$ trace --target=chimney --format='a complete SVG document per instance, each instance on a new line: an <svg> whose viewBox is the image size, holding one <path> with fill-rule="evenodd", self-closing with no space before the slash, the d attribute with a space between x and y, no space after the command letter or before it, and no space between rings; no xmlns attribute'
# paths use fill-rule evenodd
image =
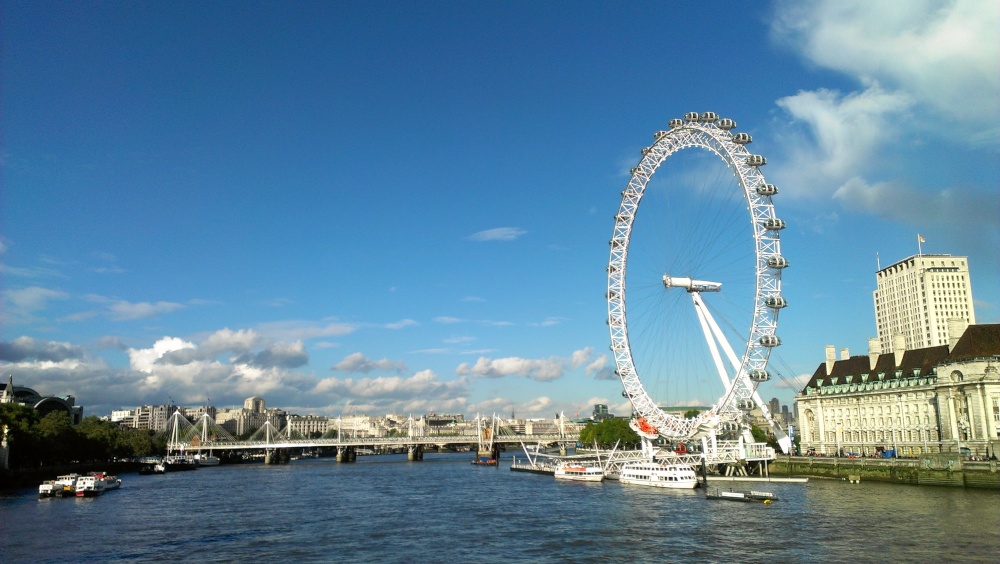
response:
<svg viewBox="0 0 1000 564"><path fill-rule="evenodd" d="M847 360L850 358L849 349L847 348L842 348L840 351L840 359L843 360Z"/></svg>
<svg viewBox="0 0 1000 564"><path fill-rule="evenodd" d="M903 356L906 351L906 342L904 334L895 334L892 336L893 342L894 363L895 367L900 367Z"/></svg>
<svg viewBox="0 0 1000 564"><path fill-rule="evenodd" d="M968 326L968 324L966 320L962 318L949 318L947 321L947 326L949 342L948 344L949 352L951 352L966 330Z"/></svg>
<svg viewBox="0 0 1000 564"><path fill-rule="evenodd" d="M836 359L836 354L834 345L826 345L825 349L826 363L826 374L829 376L832 372Z"/></svg>
<svg viewBox="0 0 1000 564"><path fill-rule="evenodd" d="M878 359L882 352L881 343L880 339L876 338L871 338L868 340L869 346L869 350L868 354L870 361L870 370L874 370L877 363Z"/></svg>

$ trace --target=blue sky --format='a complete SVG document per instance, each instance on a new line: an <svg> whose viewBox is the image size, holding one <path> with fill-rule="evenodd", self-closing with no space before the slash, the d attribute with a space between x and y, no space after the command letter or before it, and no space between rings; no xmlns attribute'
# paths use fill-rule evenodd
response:
<svg viewBox="0 0 1000 564"><path fill-rule="evenodd" d="M782 312L774 371L781 375L761 391L789 403L797 386L822 360L826 343L862 354L875 330L872 295L877 255L885 265L916 253L918 232L926 239L922 252L969 255L978 323L1000 323L1000 158L1000 5L993 2L807 2L537 3L387 2L45 3L13 1L0 7L0 171L0 262L3 298L0 360L3 376L51 395L73 394L91 415L148 403L239 405L251 394L298 413L495 412L533 417L588 414L595 402L627 414L608 352L605 293L609 240L622 189L654 131L688 111L715 111L754 136L752 149L769 159L763 173L782 190L774 204L789 226L782 234L782 249L793 265L782 278L790 307Z"/></svg>

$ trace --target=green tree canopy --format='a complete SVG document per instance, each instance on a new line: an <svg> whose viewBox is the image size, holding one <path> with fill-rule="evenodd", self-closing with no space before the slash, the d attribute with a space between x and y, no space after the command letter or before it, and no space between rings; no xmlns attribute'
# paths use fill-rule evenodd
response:
<svg viewBox="0 0 1000 564"><path fill-rule="evenodd" d="M599 423L589 423L581 430L579 442L584 445L591 445L595 443L602 448L611 448L618 442L620 448L636 448L640 443L639 436L630 428L628 420L615 418L603 420Z"/></svg>

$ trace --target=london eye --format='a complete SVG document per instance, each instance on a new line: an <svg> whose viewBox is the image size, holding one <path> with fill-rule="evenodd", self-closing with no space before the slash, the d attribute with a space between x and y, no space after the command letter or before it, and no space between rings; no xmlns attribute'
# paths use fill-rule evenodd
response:
<svg viewBox="0 0 1000 564"><path fill-rule="evenodd" d="M773 201L778 189L762 175L767 159L748 150L750 134L735 131L736 123L713 112L693 113L669 121L669 129L655 132L652 144L645 148L623 191L610 244L607 297L611 346L617 373L635 413L633 428L646 439L662 438L681 442L708 436L748 436L748 414L755 409L771 424L782 450L786 452L791 444L758 393L758 385L769 380L768 361L773 349L781 344L777 331L778 314L787 304L781 292L781 273L789 264L781 252L779 234L786 224L776 216Z"/></svg>

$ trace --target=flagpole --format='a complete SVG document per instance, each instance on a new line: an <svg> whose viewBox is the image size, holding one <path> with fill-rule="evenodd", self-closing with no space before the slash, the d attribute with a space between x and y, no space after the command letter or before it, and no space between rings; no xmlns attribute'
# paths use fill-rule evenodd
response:
<svg viewBox="0 0 1000 564"><path fill-rule="evenodd" d="M921 245L924 240L919 234L917 234L918 250L918 256L922 256L922 249Z"/></svg>

